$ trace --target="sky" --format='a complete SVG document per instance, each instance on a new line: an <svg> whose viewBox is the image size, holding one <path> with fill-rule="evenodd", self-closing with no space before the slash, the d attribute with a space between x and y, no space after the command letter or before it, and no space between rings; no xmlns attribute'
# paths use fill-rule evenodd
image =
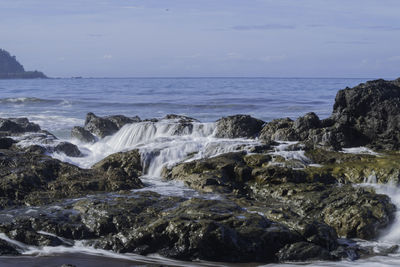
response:
<svg viewBox="0 0 400 267"><path fill-rule="evenodd" d="M400 0L156 0L0 0L0 47L15 55L27 70L40 70L52 77L69 77L73 76L94 77L326 77L391 78L400 77Z"/></svg>

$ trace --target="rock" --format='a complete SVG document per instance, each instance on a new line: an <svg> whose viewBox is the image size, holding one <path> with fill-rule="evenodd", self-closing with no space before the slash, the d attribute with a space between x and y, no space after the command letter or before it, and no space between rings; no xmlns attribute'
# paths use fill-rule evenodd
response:
<svg viewBox="0 0 400 267"><path fill-rule="evenodd" d="M138 150L133 150L128 152L121 152L113 154L107 157L93 166L92 169L100 171L105 174L105 178L108 180L111 185L111 190L121 190L135 188L140 188L144 186L139 178L143 173L141 162L141 157Z"/></svg>
<svg viewBox="0 0 400 267"><path fill-rule="evenodd" d="M71 133L71 137L75 138L83 142L88 143L94 143L96 140L95 136L90 133L90 132L79 126L76 126L72 128Z"/></svg>
<svg viewBox="0 0 400 267"><path fill-rule="evenodd" d="M126 124L136 122L140 122L140 118L136 116L137 117L130 118L120 115L111 116L105 117L99 117L92 113L87 113L84 129L97 136L101 138L111 135L115 133Z"/></svg>
<svg viewBox="0 0 400 267"><path fill-rule="evenodd" d="M219 138L253 138L258 135L264 123L262 120L256 119L248 115L236 115L232 116L224 117L217 121L216 132L215 136Z"/></svg>
<svg viewBox="0 0 400 267"><path fill-rule="evenodd" d="M8 149L15 143L17 142L15 141L11 138L0 138L0 149Z"/></svg>
<svg viewBox="0 0 400 267"><path fill-rule="evenodd" d="M228 153L213 158L198 160L179 164L168 170L164 170L164 176L168 179L182 180L188 186L204 192L216 192L226 194L233 193L237 196L256 199L260 208L259 212L266 212L267 217L293 228L302 233L305 238L318 245L332 250L335 246L335 234L321 225L325 224L335 229L340 236L351 238L355 237L368 239L376 236L379 230L388 225L392 219L395 208L387 196L377 194L369 189L354 187L350 185L336 186L337 180L334 173L328 171L319 173L313 168L301 170L296 170L271 164L269 155L246 155L242 153ZM273 214L267 208L279 207L283 210ZM308 221L305 225L297 224L296 220ZM314 222L321 226L316 227ZM263 205L268 210L262 209Z"/></svg>
<svg viewBox="0 0 400 267"><path fill-rule="evenodd" d="M338 258L329 253L329 251L317 245L311 243L305 242L299 242L293 244L287 245L279 251L278 256L279 261L298 261L321 260L334 260Z"/></svg>
<svg viewBox="0 0 400 267"><path fill-rule="evenodd" d="M111 163L116 165L106 168L80 169L80 168L43 155L16 151L5 150L0 156L0 208L13 205L35 205L53 202L68 197L73 197L84 196L88 194L138 188L143 186L139 178L137 178L141 172L140 161L131 163L127 162L118 162L117 157L109 156L114 159ZM130 152L128 159L133 159L133 154L137 157L137 153ZM133 169L137 167L138 169L136 174ZM119 170L119 166L124 166ZM125 159L122 155L121 158Z"/></svg>
<svg viewBox="0 0 400 267"><path fill-rule="evenodd" d="M180 123L197 122L201 122L196 119L182 115L171 114L167 114L162 120L173 120Z"/></svg>
<svg viewBox="0 0 400 267"><path fill-rule="evenodd" d="M0 132L6 132L10 135L17 134L19 134L27 132L37 132L41 130L39 125L32 123L26 118L10 118L6 119L0 118Z"/></svg>
<svg viewBox="0 0 400 267"><path fill-rule="evenodd" d="M347 137L345 146L363 146L367 145L377 149L386 149L395 150L400 148L400 137L399 132L400 126L400 87L397 81L393 81L376 80L364 83L352 88L347 88L338 92L335 99L332 116L336 123L354 134Z"/></svg>
<svg viewBox="0 0 400 267"><path fill-rule="evenodd" d="M57 152L59 152L63 153L68 156L73 157L82 157L83 155L77 146L71 143L67 142L60 142L59 144L55 146L54 150Z"/></svg>
<svg viewBox="0 0 400 267"><path fill-rule="evenodd" d="M265 125L261 130L259 138L264 141L268 142L273 141L299 141L299 138L296 132L293 128L294 122L289 118L285 118L283 119L277 119L270 122Z"/></svg>
<svg viewBox="0 0 400 267"><path fill-rule="evenodd" d="M52 246L52 247L64 245L62 246L71 246L71 244L66 243L57 237L49 235L43 234L38 233L32 229L14 229L7 233L7 235L12 239L21 242L28 245L39 246Z"/></svg>
<svg viewBox="0 0 400 267"><path fill-rule="evenodd" d="M2 239L0 239L0 255L9 255L14 256L22 254L18 251L16 246L11 244L6 241Z"/></svg>

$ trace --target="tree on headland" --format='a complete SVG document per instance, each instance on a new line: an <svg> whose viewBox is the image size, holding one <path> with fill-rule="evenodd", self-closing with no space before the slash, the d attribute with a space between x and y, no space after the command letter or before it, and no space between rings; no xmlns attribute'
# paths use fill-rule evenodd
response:
<svg viewBox="0 0 400 267"><path fill-rule="evenodd" d="M15 56L13 56L8 52L2 49L0 49L0 79L23 79L44 78L48 78L42 72L36 71L25 71L24 67L18 62Z"/></svg>

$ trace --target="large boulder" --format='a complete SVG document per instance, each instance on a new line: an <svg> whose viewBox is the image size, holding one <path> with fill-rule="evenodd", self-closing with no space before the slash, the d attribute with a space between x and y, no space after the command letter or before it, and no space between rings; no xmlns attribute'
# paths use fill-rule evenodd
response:
<svg viewBox="0 0 400 267"><path fill-rule="evenodd" d="M121 128L125 125L131 123L139 122L141 121L139 117L126 117L122 115L118 115L103 117L96 116L94 113L88 113L86 117L84 129L97 136L101 138L111 135L117 132Z"/></svg>
<svg viewBox="0 0 400 267"><path fill-rule="evenodd" d="M366 145L379 149L400 149L400 88L399 79L394 81L377 80L364 83L352 88L347 88L338 92L335 99L332 116L338 126L340 126L349 131L354 135L349 137L349 146Z"/></svg>
<svg viewBox="0 0 400 267"><path fill-rule="evenodd" d="M26 118L11 118L3 119L5 118L0 118L0 132L5 132L10 135L19 134L21 134L27 132L38 132L41 130L39 125L36 124L31 122Z"/></svg>
<svg viewBox="0 0 400 267"><path fill-rule="evenodd" d="M262 120L256 119L248 115L235 115L233 116L223 117L217 121L216 130L215 136L219 138L253 138L257 136L261 129L264 123Z"/></svg>

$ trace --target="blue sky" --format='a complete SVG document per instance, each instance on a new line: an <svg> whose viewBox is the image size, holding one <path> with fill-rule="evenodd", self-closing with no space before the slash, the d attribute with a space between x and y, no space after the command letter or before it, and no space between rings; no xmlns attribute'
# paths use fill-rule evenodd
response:
<svg viewBox="0 0 400 267"><path fill-rule="evenodd" d="M211 76L319 77L400 77L400 1L396 0L157 0L0 0L0 46L16 56L27 69L38 69L53 77L83 76L88 77Z"/></svg>

